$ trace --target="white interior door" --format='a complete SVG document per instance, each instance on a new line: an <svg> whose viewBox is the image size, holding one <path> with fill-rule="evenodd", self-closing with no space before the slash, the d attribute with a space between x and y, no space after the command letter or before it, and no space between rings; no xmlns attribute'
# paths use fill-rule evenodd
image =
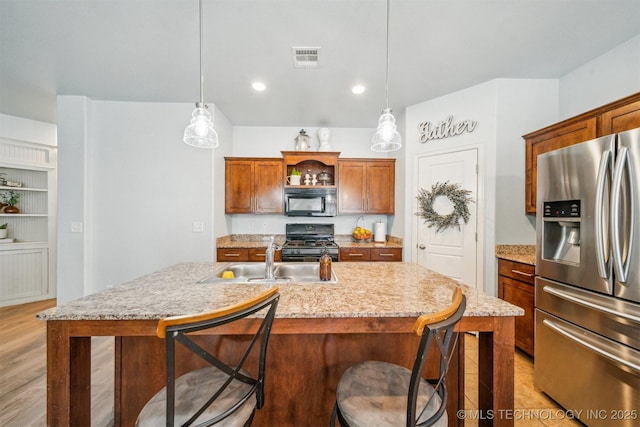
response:
<svg viewBox="0 0 640 427"><path fill-rule="evenodd" d="M470 196L474 202L468 204L470 216L468 223L460 219L460 230L456 227L450 228L436 232L437 227L429 227L421 216L416 218L414 229L414 234L417 238L416 251L416 262L432 270L459 281L471 287L477 287L477 224L478 150L474 148L466 150L419 157L417 161L417 190L424 189L430 192L437 181L442 183L447 181L451 184L460 184L462 189L471 191ZM433 205L436 212L440 214L447 214L452 212L453 204L448 198L441 196L436 198Z"/></svg>

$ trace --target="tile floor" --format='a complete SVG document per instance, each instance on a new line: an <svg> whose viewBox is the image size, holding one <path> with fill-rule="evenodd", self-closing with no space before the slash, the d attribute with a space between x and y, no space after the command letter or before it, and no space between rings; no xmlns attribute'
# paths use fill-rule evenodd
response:
<svg viewBox="0 0 640 427"><path fill-rule="evenodd" d="M573 419L560 408L557 404L533 384L533 359L516 349L514 372L515 370L514 387L514 413L495 414L493 415L513 417L515 427L558 427L581 426L581 423ZM474 377L478 374L477 347L477 340L474 334L465 334L465 371L469 378L465 380L465 426L478 427L478 417L483 416L488 417L492 414L481 415L477 411L477 388Z"/></svg>

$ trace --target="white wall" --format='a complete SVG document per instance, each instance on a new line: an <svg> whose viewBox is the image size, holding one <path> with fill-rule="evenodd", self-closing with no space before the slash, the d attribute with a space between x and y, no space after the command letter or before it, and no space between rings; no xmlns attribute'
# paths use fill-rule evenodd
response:
<svg viewBox="0 0 640 427"><path fill-rule="evenodd" d="M536 233L535 226L535 216L525 215L525 143L522 135L543 127L555 121L557 116L558 81L554 79L538 80L525 80L499 79L496 89L496 157L495 244L535 244Z"/></svg>
<svg viewBox="0 0 640 427"><path fill-rule="evenodd" d="M4 138L53 146L57 146L57 124L38 121L4 114L0 114L0 137Z"/></svg>
<svg viewBox="0 0 640 427"><path fill-rule="evenodd" d="M494 226L495 178L495 122L496 80L482 84L406 108L406 162L405 166L407 198L405 205L405 232L404 236L405 260L415 261L412 253L416 243L414 235L418 218L415 214L417 210L416 197L419 191L417 180L417 156L459 150L463 148L479 147L478 218L479 263L484 265L483 256L490 257L492 252L487 253L486 248L494 245L494 237L492 231ZM438 140L432 140L425 143L420 142L419 124L426 121L436 123L447 119L451 114L455 121L472 120L478 122L473 132ZM479 276L478 286L481 290L487 280Z"/></svg>
<svg viewBox="0 0 640 427"><path fill-rule="evenodd" d="M405 259L412 259L411 252L415 244L413 233L418 219L414 214L417 210L415 199L419 189L415 177L416 157L427 153L433 154L473 147L479 147L478 212L478 239L482 277L477 281L486 292L496 295L495 244L500 243L535 243L535 232L531 222L524 213L524 142L521 136L534 129L541 123L554 118L557 113L557 86L554 80L520 80L498 79L406 108L406 151L405 174L407 193L405 205ZM452 114L455 121L470 120L478 121L474 132L424 143L420 143L418 124L425 121L438 122L446 119Z"/></svg>
<svg viewBox="0 0 640 427"><path fill-rule="evenodd" d="M559 81L560 92L558 121L577 115L640 91L640 34L626 42L565 75Z"/></svg>
<svg viewBox="0 0 640 427"><path fill-rule="evenodd" d="M233 150L234 131L232 125L223 113L216 107L214 111L214 127L218 134L219 142L219 146L213 150L213 195L212 199L213 211L213 223L210 235L213 243L217 237L231 234L231 221L225 214L225 180L224 175L225 165L224 156L232 156Z"/></svg>
<svg viewBox="0 0 640 427"><path fill-rule="evenodd" d="M85 237L84 246L78 244L65 259L65 265L74 271L81 264L87 271L76 271L62 287L71 291L62 293L62 301L98 291L179 262L213 260L215 243L213 220L217 205L214 189L214 151L194 148L182 143L182 135L194 107L188 104L93 101L86 98L61 96L58 100L59 127L70 132L61 132L59 142L68 168L60 171L65 180L60 196L60 230L69 230L69 220L83 221ZM232 130L224 116L218 112L216 125L219 133L228 144ZM203 222L204 233L192 233L192 222Z"/></svg>
<svg viewBox="0 0 640 427"><path fill-rule="evenodd" d="M92 104L90 99L80 96L58 96L57 101L58 131L59 146L58 153L58 267L58 290L57 297L58 303L63 303L91 293L93 286L89 273L92 265L90 242L94 227L89 208L91 198L93 194L91 190L93 170L91 160L93 141L91 130L92 122ZM71 223L81 224L83 232L71 232Z"/></svg>

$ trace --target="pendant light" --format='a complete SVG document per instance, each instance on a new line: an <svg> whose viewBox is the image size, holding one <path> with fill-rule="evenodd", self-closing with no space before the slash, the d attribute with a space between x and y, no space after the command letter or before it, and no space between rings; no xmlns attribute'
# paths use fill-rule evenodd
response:
<svg viewBox="0 0 640 427"><path fill-rule="evenodd" d="M371 151L382 152L388 152L397 150L402 147L401 137L397 130L396 122L390 107L389 109L388 94L389 54L389 0L387 0L387 7L386 16L387 20L386 39L386 66L385 89L385 106L378 121L378 126L376 131L372 138L371 147Z"/></svg>
<svg viewBox="0 0 640 427"><path fill-rule="evenodd" d="M219 145L218 136L213 126L212 114L207 111L208 106L204 102L204 92L203 87L204 83L202 53L202 35L203 31L202 8L202 0L199 0L199 27L200 49L200 101L196 103L196 107L192 114L191 123L185 128L183 141L187 144L195 147L204 148L214 148Z"/></svg>

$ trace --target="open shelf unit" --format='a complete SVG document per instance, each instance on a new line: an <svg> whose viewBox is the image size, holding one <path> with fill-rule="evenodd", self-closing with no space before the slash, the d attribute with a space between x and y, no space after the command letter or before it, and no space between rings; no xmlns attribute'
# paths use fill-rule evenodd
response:
<svg viewBox="0 0 640 427"><path fill-rule="evenodd" d="M0 243L0 306L12 305L55 297L56 237L56 193L57 179L55 147L0 138L0 175L5 180L21 183L20 187L0 185L0 196L11 190L19 194L18 204L19 213L7 213L0 209L0 224L7 223L8 239Z"/></svg>

